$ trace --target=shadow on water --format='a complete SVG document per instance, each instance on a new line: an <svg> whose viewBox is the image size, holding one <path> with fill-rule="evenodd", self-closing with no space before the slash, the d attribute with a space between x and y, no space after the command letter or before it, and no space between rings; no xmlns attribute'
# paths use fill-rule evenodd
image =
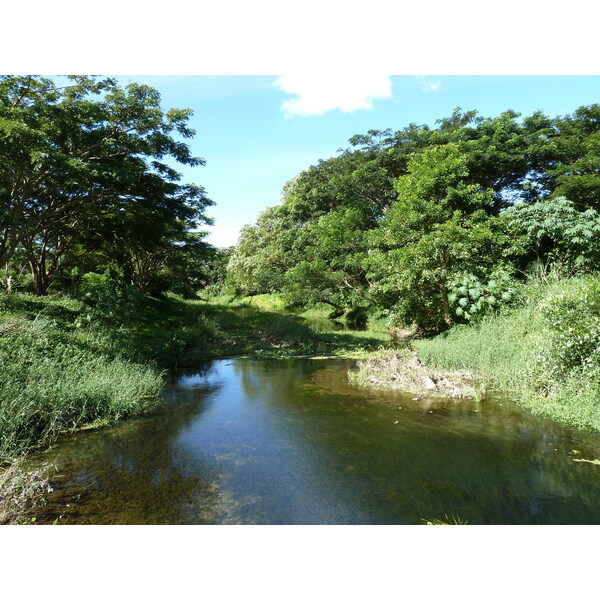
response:
<svg viewBox="0 0 600 600"><path fill-rule="evenodd" d="M49 523L59 514L69 523L167 523L412 524L453 514L473 524L514 523L600 523L600 468L574 459L600 457L600 436L574 431L528 415L506 400L481 403L422 400L394 392L373 391L349 384L347 374L353 363L343 359L292 359L259 361L233 359L208 362L204 369L177 376L165 388L166 407L164 413L72 439L41 458L57 464L56 492L51 502L36 516Z"/></svg>

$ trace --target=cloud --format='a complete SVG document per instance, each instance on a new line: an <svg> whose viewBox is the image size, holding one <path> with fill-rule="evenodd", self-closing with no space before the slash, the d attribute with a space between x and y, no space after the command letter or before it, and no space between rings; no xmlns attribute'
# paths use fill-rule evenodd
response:
<svg viewBox="0 0 600 600"><path fill-rule="evenodd" d="M275 85L288 94L298 96L282 102L282 109L287 117L321 115L330 110L339 110L343 112L350 112L361 109L372 109L374 99L384 99L392 97L390 77L385 75L363 74L348 75L344 74L312 75L285 75L278 78Z"/></svg>
<svg viewBox="0 0 600 600"><path fill-rule="evenodd" d="M422 87L422 91L426 93L431 92L435 93L444 85L438 81L430 81L420 77L419 81Z"/></svg>
<svg viewBox="0 0 600 600"><path fill-rule="evenodd" d="M240 228L228 225L220 225L208 226L204 225L199 228L210 233L204 240L216 247L227 247L238 244L237 243L240 231Z"/></svg>

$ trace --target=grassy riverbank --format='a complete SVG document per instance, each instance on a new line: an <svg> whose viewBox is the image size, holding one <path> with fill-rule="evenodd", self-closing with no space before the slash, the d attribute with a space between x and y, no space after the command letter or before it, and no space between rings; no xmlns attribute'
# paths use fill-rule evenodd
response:
<svg viewBox="0 0 600 600"><path fill-rule="evenodd" d="M524 405L534 413L575 427L600 430L600 282L594 278L573 278L547 284L533 283L523 287L520 305L472 326L457 326L434 338L415 341L414 346L420 358L431 367L452 370L468 370L476 373L498 390Z"/></svg>
<svg viewBox="0 0 600 600"><path fill-rule="evenodd" d="M220 356L240 356L269 357L319 353L356 354L384 345L391 338L382 331L326 331L320 325L285 312L285 307L276 298L264 297L245 299L183 300L174 296L160 299L147 298L135 305L135 313L125 318L106 315L77 300L63 297L41 297L25 294L0 294L0 462L8 461L52 442L60 434L86 426L104 424L149 411L156 406L164 369L192 365L201 359Z"/></svg>

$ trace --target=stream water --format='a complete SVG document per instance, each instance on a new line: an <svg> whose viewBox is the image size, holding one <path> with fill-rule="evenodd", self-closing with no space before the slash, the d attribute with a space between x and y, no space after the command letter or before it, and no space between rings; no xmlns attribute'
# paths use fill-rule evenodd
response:
<svg viewBox="0 0 600 600"><path fill-rule="evenodd" d="M151 416L122 423L113 428L75 435L35 459L55 465L52 485L56 490L36 513L37 521L88 524L420 524L425 519L456 517L471 524L600 524L600 466L578 460L600 458L600 435L578 432L529 415L509 401L465 402L416 400L405 394L368 390L349 383L347 373L354 363L344 359L295 358L258 361L243 359L213 360L192 371L173 375L163 391L164 407Z"/></svg>

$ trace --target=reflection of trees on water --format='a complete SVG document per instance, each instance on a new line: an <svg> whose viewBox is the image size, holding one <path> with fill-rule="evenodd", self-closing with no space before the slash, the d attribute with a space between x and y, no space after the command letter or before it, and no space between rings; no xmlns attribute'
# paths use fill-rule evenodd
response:
<svg viewBox="0 0 600 600"><path fill-rule="evenodd" d="M37 516L41 522L51 521L59 514L67 515L66 522L97 523L300 522L417 523L422 519L454 514L471 523L600 523L600 467L573 462L572 458L600 458L600 436L575 432L516 410L509 402L466 403L414 401L408 396L349 386L346 373L351 361L298 359L257 361L231 359L212 363L166 386L167 407L162 414L127 422L113 429L78 436L60 449L56 499ZM72 499L83 490L80 501Z"/></svg>
<svg viewBox="0 0 600 600"><path fill-rule="evenodd" d="M338 489L348 502L361 504L375 522L401 522L398 517L404 515L408 522L419 522L420 517L438 517L452 512L474 523L600 523L600 468L572 461L577 457L600 458L600 436L570 430L559 425L524 413L507 401L472 403L414 401L406 395L365 390L347 383L346 370L348 364L330 361L293 360L288 362L237 363L235 368L247 397L261 400L288 416L286 434L294 441L290 444L319 449L312 466L321 470L319 481Z"/></svg>
<svg viewBox="0 0 600 600"><path fill-rule="evenodd" d="M72 523L131 524L215 522L221 498L218 489L218 472L200 463L196 457L186 456L177 444L178 433L200 416L210 401L211 389L200 395L197 389L180 387L167 390L168 404L176 407L148 418L125 422L114 428L81 435L45 458L57 463L58 469L53 485L56 491L50 496L50 503L37 514L38 522L51 522L60 514L64 515L60 522Z"/></svg>

